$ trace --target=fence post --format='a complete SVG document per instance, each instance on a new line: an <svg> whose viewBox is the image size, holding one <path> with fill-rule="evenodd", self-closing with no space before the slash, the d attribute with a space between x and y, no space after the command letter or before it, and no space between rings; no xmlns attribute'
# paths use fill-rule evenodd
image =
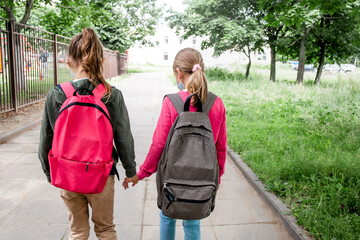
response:
<svg viewBox="0 0 360 240"><path fill-rule="evenodd" d="M124 70L123 74L127 74L127 57L128 55L127 54L123 54L122 57Z"/></svg>
<svg viewBox="0 0 360 240"><path fill-rule="evenodd" d="M117 76L118 76L122 75L121 70L122 66L121 63L122 65L121 60L121 56L118 52L117 57Z"/></svg>
<svg viewBox="0 0 360 240"><path fill-rule="evenodd" d="M53 56L54 60L53 58L54 67L53 65L54 69L54 85L55 87L58 83L58 75L57 60L58 56L57 58L57 34L54 34L53 37Z"/></svg>
<svg viewBox="0 0 360 240"><path fill-rule="evenodd" d="M15 52L15 48L14 33L13 35L14 29L14 23L13 21L9 21L8 23L7 21L8 38L8 42L9 50L8 59L10 67L9 69L10 71L10 76L9 80L10 80L11 100L11 104L15 111L16 112L18 107L17 94L17 90L16 71Z"/></svg>

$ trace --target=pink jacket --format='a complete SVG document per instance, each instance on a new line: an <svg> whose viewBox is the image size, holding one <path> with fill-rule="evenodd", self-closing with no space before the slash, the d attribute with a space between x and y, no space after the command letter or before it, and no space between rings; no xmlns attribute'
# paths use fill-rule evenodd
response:
<svg viewBox="0 0 360 240"><path fill-rule="evenodd" d="M175 108L167 96L163 102L163 103L159 119L153 137L152 143L150 149L144 162L140 167L138 174L140 180L151 175L157 171L157 167L165 145L167 138L169 132L178 114ZM225 108L222 100L218 97L215 101L209 113L209 117L211 124L217 152L217 158L219 166L219 176L223 176L226 157L227 138L226 125L226 119ZM185 91L180 91L179 93L184 102L189 95L189 92ZM196 112L196 107L190 106L190 112Z"/></svg>

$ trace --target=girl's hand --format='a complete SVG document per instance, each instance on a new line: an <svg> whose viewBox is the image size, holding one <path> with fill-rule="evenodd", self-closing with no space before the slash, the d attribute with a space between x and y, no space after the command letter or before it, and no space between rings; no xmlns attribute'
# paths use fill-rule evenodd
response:
<svg viewBox="0 0 360 240"><path fill-rule="evenodd" d="M125 178L122 184L125 190L128 188L129 188L128 183L132 182L132 186L134 186L138 183L139 179L138 175L136 173L136 175L130 178Z"/></svg>

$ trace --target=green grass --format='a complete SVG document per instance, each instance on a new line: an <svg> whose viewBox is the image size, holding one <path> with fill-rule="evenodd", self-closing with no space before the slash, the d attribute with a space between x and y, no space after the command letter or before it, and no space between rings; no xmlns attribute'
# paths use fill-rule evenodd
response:
<svg viewBox="0 0 360 240"><path fill-rule="evenodd" d="M129 67L127 68L127 72L128 74L135 73L141 73L146 72L148 71L144 71L146 70L139 68Z"/></svg>
<svg viewBox="0 0 360 240"><path fill-rule="evenodd" d="M40 74L39 70L33 69L27 72L26 80L27 82L23 88L19 87L20 90L17 93L17 97L18 105L25 105L31 102L36 101L42 99L46 96L47 92L53 88L54 84L54 73L53 68L49 65L48 74L46 78L45 75L41 81L40 78ZM59 65L58 72L58 81L59 83L70 80L71 76L68 69L67 69ZM0 106L0 113L3 108L9 104L10 99L11 98L7 95L11 93L3 91L1 96L1 100L2 106ZM9 88L9 82L5 83L2 79L0 85L0 90L4 89ZM6 78L5 74L3 77Z"/></svg>
<svg viewBox="0 0 360 240"><path fill-rule="evenodd" d="M304 85L297 85L293 83L293 79L286 80L275 83L270 82L258 72L245 81L239 73L234 73L232 78L230 72L215 69L206 71L210 84L210 89L224 100L227 112L228 141L230 146L241 155L244 160L264 182L269 190L273 192L279 197L291 208L299 223L318 239L360 239L360 106L360 81L348 79L325 79L321 86L314 86L309 79Z"/></svg>

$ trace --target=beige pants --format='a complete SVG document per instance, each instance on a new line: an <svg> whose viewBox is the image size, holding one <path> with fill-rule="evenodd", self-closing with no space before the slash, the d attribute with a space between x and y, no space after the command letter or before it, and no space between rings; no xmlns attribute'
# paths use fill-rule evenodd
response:
<svg viewBox="0 0 360 240"><path fill-rule="evenodd" d="M114 198L114 176L110 174L102 193L96 194L84 194L76 193L65 190L61 190L60 194L69 212L70 230L69 239L73 240L87 240L89 237L90 226L89 225L89 210L88 205L90 205L92 209L92 220L94 224L94 229L97 237L101 240L116 240L117 238L113 222Z"/></svg>

